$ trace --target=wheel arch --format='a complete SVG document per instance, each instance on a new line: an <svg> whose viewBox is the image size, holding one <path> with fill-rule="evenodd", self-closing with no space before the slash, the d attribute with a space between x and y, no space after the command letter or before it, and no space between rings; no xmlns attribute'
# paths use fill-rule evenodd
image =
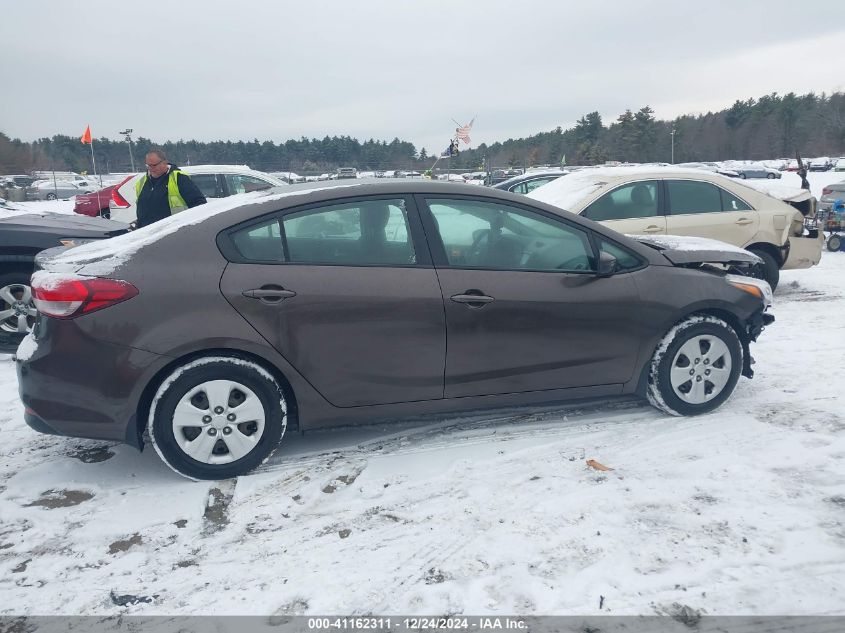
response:
<svg viewBox="0 0 845 633"><path fill-rule="evenodd" d="M768 242L754 242L744 247L744 249L749 251L756 250L761 250L766 252L772 256L777 263L779 268L782 267L785 261L782 250L775 246L775 245Z"/></svg>
<svg viewBox="0 0 845 633"><path fill-rule="evenodd" d="M141 393L136 410L135 424L130 426L128 430L136 434L132 437L127 437L127 442L142 450L145 444L143 437L146 429L153 398L161 385L171 373L181 366L198 359L209 356L223 356L252 362L268 372L279 384L283 390L287 406L287 431L298 431L298 406L295 392L290 382L279 368L259 355L238 349L217 347L192 352L176 357L155 373Z"/></svg>
<svg viewBox="0 0 845 633"><path fill-rule="evenodd" d="M652 359L665 334L681 323L693 317L700 316L711 316L725 321L735 332L741 344L743 352L743 366L741 374L749 378L751 374L750 337L740 318L729 310L717 307L707 307L693 310L685 314L668 327L662 336L650 349L642 368L637 382L636 393L645 397L648 385L648 380Z"/></svg>

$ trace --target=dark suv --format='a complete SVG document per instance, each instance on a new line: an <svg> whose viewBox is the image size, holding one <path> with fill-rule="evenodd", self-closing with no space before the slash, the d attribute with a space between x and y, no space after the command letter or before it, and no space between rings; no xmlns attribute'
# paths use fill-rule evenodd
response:
<svg viewBox="0 0 845 633"><path fill-rule="evenodd" d="M107 242L73 248L47 262L33 277L33 292L40 314L32 333L18 349L17 366L26 423L41 432L123 441L141 449L145 431L161 456L173 469L192 478L217 479L246 473L273 453L289 424L308 429L415 415L637 393L672 415L708 412L727 400L741 375L752 376L750 345L769 321L770 288L764 281L726 274L724 267L758 263L755 255L714 242L697 251L676 237L671 245L645 244L547 204L493 189L419 180L396 182L280 189L211 202Z"/></svg>

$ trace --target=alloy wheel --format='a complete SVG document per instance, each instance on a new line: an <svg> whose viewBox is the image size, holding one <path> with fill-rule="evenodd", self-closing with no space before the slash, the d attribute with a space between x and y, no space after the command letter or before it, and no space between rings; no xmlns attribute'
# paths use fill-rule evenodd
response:
<svg viewBox="0 0 845 633"><path fill-rule="evenodd" d="M31 288L25 284L14 283L4 286L0 290L0 329L6 332L25 334L31 330L37 315L37 311L32 300Z"/></svg>
<svg viewBox="0 0 845 633"><path fill-rule="evenodd" d="M679 348L672 362L670 373L670 383L674 392L682 401L692 404L703 404L718 396L730 380L732 363L730 349L720 338L712 335L700 335L691 338Z"/></svg>
<svg viewBox="0 0 845 633"><path fill-rule="evenodd" d="M227 464L238 460L249 454L260 441L265 429L265 411L261 400L250 388L236 381L224 380L211 380L200 384L187 392L180 400L173 413L172 422L173 434L180 449L191 458L205 464Z"/></svg>

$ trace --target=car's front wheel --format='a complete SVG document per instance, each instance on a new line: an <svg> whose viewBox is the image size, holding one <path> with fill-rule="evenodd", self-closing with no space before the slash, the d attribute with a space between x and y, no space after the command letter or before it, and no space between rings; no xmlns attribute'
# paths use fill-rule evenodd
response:
<svg viewBox="0 0 845 633"><path fill-rule="evenodd" d="M190 478L205 480L226 479L247 473L265 461L277 447L286 429L287 407L283 389L267 371L252 361L224 356L199 358L177 368L159 387L151 406L148 427L153 445L164 461L175 471Z"/></svg>
<svg viewBox="0 0 845 633"><path fill-rule="evenodd" d="M726 321L710 316L701 315L688 318L671 329L658 346L652 359L649 374L647 393L650 404L672 415L693 415L706 413L720 406L732 393L740 375L743 363L743 347L734 329Z"/></svg>
<svg viewBox="0 0 845 633"><path fill-rule="evenodd" d="M826 245L828 250L832 252L840 251L842 243L841 237L837 234L832 234L828 239Z"/></svg>
<svg viewBox="0 0 845 633"><path fill-rule="evenodd" d="M37 315L37 311L33 303L30 285L30 272L12 272L0 275L0 353L14 353L22 340L32 328Z"/></svg>
<svg viewBox="0 0 845 633"><path fill-rule="evenodd" d="M748 250L761 259L762 263L754 265L751 270L751 276L765 280L774 292L779 282L779 273L780 269L777 260L767 251L757 248L753 248Z"/></svg>

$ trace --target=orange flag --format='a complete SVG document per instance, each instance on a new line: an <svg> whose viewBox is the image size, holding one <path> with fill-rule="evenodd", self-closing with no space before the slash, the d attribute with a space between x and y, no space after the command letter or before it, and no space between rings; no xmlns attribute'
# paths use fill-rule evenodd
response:
<svg viewBox="0 0 845 633"><path fill-rule="evenodd" d="M91 144L92 142L92 137L90 129L90 125L85 127L87 128L86 129L81 138L81 143L84 144Z"/></svg>

